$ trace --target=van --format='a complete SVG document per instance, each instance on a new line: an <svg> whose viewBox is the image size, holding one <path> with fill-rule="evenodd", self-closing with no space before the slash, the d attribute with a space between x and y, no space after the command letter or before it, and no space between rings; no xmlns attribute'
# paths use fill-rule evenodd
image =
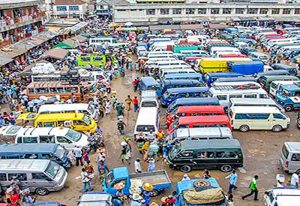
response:
<svg viewBox="0 0 300 206"><path fill-rule="evenodd" d="M155 91L159 89L159 83L152 77L141 77L139 83L138 87L140 91L153 90Z"/></svg>
<svg viewBox="0 0 300 206"><path fill-rule="evenodd" d="M295 76L279 75L275 75L277 76L264 76L259 79L259 82L266 91L269 91L270 90L270 86L273 81L298 81L299 79Z"/></svg>
<svg viewBox="0 0 300 206"><path fill-rule="evenodd" d="M166 107L170 105L171 103L177 99L184 97L208 97L208 92L209 88L207 87L187 87L185 88L172 88L167 90L164 94L160 100L162 106Z"/></svg>
<svg viewBox="0 0 300 206"><path fill-rule="evenodd" d="M74 103L72 104L51 104L41 105L38 111L38 114L44 114L63 113L75 113L73 112L83 113L87 115L96 120L99 120L99 115L98 111L93 104L78 103Z"/></svg>
<svg viewBox="0 0 300 206"><path fill-rule="evenodd" d="M268 56L266 54L257 52L252 52L249 54L249 58L250 58L254 61L261 61L265 64L269 63L268 62Z"/></svg>
<svg viewBox="0 0 300 206"><path fill-rule="evenodd" d="M248 107L253 106L270 107L274 107L279 109L282 113L283 112L285 111L283 107L277 103L272 99L271 98L261 99L251 99L251 101L248 100L250 99L235 98L231 98L229 104L229 108L237 106L244 106Z"/></svg>
<svg viewBox="0 0 300 206"><path fill-rule="evenodd" d="M283 186L278 186L280 187L275 187L270 190L265 191L264 200L264 204L262 205L269 206L295 206L299 203L300 199L300 191L297 187Z"/></svg>
<svg viewBox="0 0 300 206"><path fill-rule="evenodd" d="M142 107L144 108L140 108L139 112L135 126L134 131L134 136L135 136L142 132L143 133L147 135L149 135L152 131L154 135L155 134L158 132L159 126L159 113L157 108L153 107Z"/></svg>
<svg viewBox="0 0 300 206"><path fill-rule="evenodd" d="M276 91L276 95L275 97L277 102L282 105L287 112L291 111L295 109L300 108L300 84L296 84L298 83L294 84L281 85L277 93Z"/></svg>
<svg viewBox="0 0 300 206"><path fill-rule="evenodd" d="M29 144L24 143L26 144L4 144L0 145L0 159L48 159L55 162L60 165L67 169L71 167L71 163L67 156L68 155L68 151L60 145L52 143L43 143L39 144L37 143Z"/></svg>
<svg viewBox="0 0 300 206"><path fill-rule="evenodd" d="M289 65L283 64L272 64L273 71L274 70L284 70L288 71L290 75L295 75L295 77L298 73L298 72L297 68L293 67Z"/></svg>
<svg viewBox="0 0 300 206"><path fill-rule="evenodd" d="M45 114L39 114L34 121L34 127L58 127L60 126L69 127L77 131L86 133L87 132L92 133L96 133L95 132L97 128L97 124L94 119L91 118L87 115L83 113L79 113L75 112L73 113L66 113L63 115L59 114L61 113Z"/></svg>
<svg viewBox="0 0 300 206"><path fill-rule="evenodd" d="M230 108L229 116L231 123L233 129L239 130L243 132L246 132L250 130L271 130L275 132L279 132L283 130L288 128L290 124L290 118L279 110L279 109L274 107L254 106L244 107L246 106L235 106Z"/></svg>
<svg viewBox="0 0 300 206"><path fill-rule="evenodd" d="M276 93L279 89L281 85L296 84L294 83L299 84L300 84L300 80L296 81L298 80L294 81L296 80L291 80L293 81L272 81L271 83L269 92L270 96L275 97L276 95Z"/></svg>
<svg viewBox="0 0 300 206"><path fill-rule="evenodd" d="M175 80L180 79L189 80L193 80L202 81L203 79L203 78L202 74L196 73L174 73L172 74L166 74L163 79L164 80Z"/></svg>
<svg viewBox="0 0 300 206"><path fill-rule="evenodd" d="M158 96L162 96L167 89L174 88L194 87L202 87L207 86L201 81L202 82L195 80L165 80L161 82L161 86L159 90L157 91L158 95Z"/></svg>
<svg viewBox="0 0 300 206"><path fill-rule="evenodd" d="M178 169L185 173L189 172L193 169L219 169L224 172L228 172L234 168L243 167L243 154L241 146L238 140L234 139L213 139L211 140L185 140L177 144L173 145L171 149L166 158L167 162L171 168Z"/></svg>
<svg viewBox="0 0 300 206"><path fill-rule="evenodd" d="M195 70L192 69L185 66L184 66L180 68L169 68L161 69L160 72L161 72L160 79L164 79L164 76L167 74L182 73L196 73Z"/></svg>
<svg viewBox="0 0 300 206"><path fill-rule="evenodd" d="M254 82L214 82L215 86L214 84L209 90L209 96L217 98L220 102L221 105L225 107L226 111L229 105L229 100L232 98L243 98L251 100L252 99L263 99L268 98L268 93Z"/></svg>
<svg viewBox="0 0 300 206"><path fill-rule="evenodd" d="M210 85L215 81L220 78L226 78L230 79L234 77L239 77L243 76L242 74L233 72L218 72L216 73L209 73L205 74L205 80L208 85Z"/></svg>
<svg viewBox="0 0 300 206"><path fill-rule="evenodd" d="M88 136L84 134L77 132L70 128L52 127L37 128L31 127L7 126L0 128L0 139L7 142L24 143L53 143L58 144L70 151L74 149L77 145L80 148L84 147L89 148Z"/></svg>
<svg viewBox="0 0 300 206"><path fill-rule="evenodd" d="M288 173L296 173L300 172L300 142L284 142L281 152L280 159L280 164L284 171Z"/></svg>
<svg viewBox="0 0 300 206"><path fill-rule="evenodd" d="M188 139L189 140L202 140L221 139L233 139L232 133L230 129L231 128L223 127L209 127L207 128L180 128L173 132L171 135L167 136L167 140L170 144L174 144Z"/></svg>
<svg viewBox="0 0 300 206"><path fill-rule="evenodd" d="M169 126L168 130L168 134L172 134L177 128L187 128L206 127L227 127L231 129L231 125L228 117L226 116L228 115L212 115L208 116L194 116L180 117Z"/></svg>
<svg viewBox="0 0 300 206"><path fill-rule="evenodd" d="M219 100L216 98L212 98L209 97L205 98L181 98L174 101L169 105L166 111L166 115L173 112L180 106L184 106L201 105L220 105Z"/></svg>
<svg viewBox="0 0 300 206"><path fill-rule="evenodd" d="M256 82L256 78L252 76L240 76L240 77L224 78L219 78L216 80L214 81L217 82Z"/></svg>
<svg viewBox="0 0 300 206"><path fill-rule="evenodd" d="M210 106L203 105L199 106L181 106L177 108L174 112L169 114L166 118L166 122L168 126L173 123L177 119L184 116L197 116L216 115L225 115L225 112L223 107L218 105L212 105L214 106L208 105Z"/></svg>
<svg viewBox="0 0 300 206"><path fill-rule="evenodd" d="M54 162L49 160L31 159L1 159L0 162L1 167L0 176L0 183L2 187L9 187L13 178L16 177L20 182L21 188L28 188L32 192L42 196L46 195L52 191L59 191L64 188L68 175L65 169L61 166Z"/></svg>
<svg viewBox="0 0 300 206"><path fill-rule="evenodd" d="M289 76L290 75L288 71L284 70L273 70L273 67L272 70L264 71L266 72L257 73L255 76L258 82L260 82L260 79L265 76L272 76L285 75Z"/></svg>

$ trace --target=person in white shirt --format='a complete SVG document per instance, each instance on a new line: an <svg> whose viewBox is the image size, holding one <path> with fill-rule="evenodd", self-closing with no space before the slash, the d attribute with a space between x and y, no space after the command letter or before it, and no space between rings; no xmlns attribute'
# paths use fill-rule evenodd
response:
<svg viewBox="0 0 300 206"><path fill-rule="evenodd" d="M142 171L141 167L140 160L141 159L137 158L134 163L135 168L135 172L137 173L141 173Z"/></svg>
<svg viewBox="0 0 300 206"><path fill-rule="evenodd" d="M76 166L79 166L79 161L82 167L83 166L82 155L82 151L77 145L73 150L74 155L76 160Z"/></svg>
<svg viewBox="0 0 300 206"><path fill-rule="evenodd" d="M85 193L87 190L87 186L89 191L92 191L93 190L91 184L90 180L91 180L88 174L85 169L86 168L82 168L81 177L83 185L83 192Z"/></svg>
<svg viewBox="0 0 300 206"><path fill-rule="evenodd" d="M297 173L293 173L292 177L291 178L291 185L296 187L297 188L298 188L299 180L299 175Z"/></svg>

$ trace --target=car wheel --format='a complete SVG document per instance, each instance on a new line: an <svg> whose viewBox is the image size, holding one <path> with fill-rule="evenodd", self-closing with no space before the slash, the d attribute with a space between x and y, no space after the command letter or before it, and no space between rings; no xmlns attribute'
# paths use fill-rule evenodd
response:
<svg viewBox="0 0 300 206"><path fill-rule="evenodd" d="M239 130L242 132L246 132L249 131L249 126L245 125L241 125L243 126L240 126Z"/></svg>
<svg viewBox="0 0 300 206"><path fill-rule="evenodd" d="M286 109L284 110L288 112L293 110L293 106L291 105L287 105L283 108Z"/></svg>
<svg viewBox="0 0 300 206"><path fill-rule="evenodd" d="M154 189L150 192L152 193L151 196L154 197L159 195L160 193L158 190Z"/></svg>
<svg viewBox="0 0 300 206"><path fill-rule="evenodd" d="M282 126L278 125L274 125L276 126L273 126L272 131L277 132L283 131L282 130Z"/></svg>
<svg viewBox="0 0 300 206"><path fill-rule="evenodd" d="M43 188L37 188L35 191L35 193L41 196L47 195L49 192L47 189Z"/></svg>
<svg viewBox="0 0 300 206"><path fill-rule="evenodd" d="M225 165L221 166L220 170L223 172L228 172L232 170L232 166L228 165Z"/></svg>
<svg viewBox="0 0 300 206"><path fill-rule="evenodd" d="M191 167L187 165L185 165L181 167L180 170L185 173L187 173L191 171Z"/></svg>

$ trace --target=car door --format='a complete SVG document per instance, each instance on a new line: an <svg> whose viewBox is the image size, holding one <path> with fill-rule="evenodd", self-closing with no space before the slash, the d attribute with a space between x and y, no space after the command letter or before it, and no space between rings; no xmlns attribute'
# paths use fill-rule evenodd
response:
<svg viewBox="0 0 300 206"><path fill-rule="evenodd" d="M56 184L55 181L54 181L43 173L41 172L33 172L35 173L30 173L29 176L31 176L31 181L27 184L30 184L32 188L54 188Z"/></svg>

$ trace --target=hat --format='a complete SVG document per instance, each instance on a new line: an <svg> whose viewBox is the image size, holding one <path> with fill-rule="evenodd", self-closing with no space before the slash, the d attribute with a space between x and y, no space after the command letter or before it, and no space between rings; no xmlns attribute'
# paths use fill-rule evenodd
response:
<svg viewBox="0 0 300 206"><path fill-rule="evenodd" d="M133 193L132 198L133 200L137 201L142 199L142 198L139 194L135 193Z"/></svg>
<svg viewBox="0 0 300 206"><path fill-rule="evenodd" d="M121 183L118 183L115 185L114 186L115 189L120 190L124 188L125 186L123 182L119 182Z"/></svg>
<svg viewBox="0 0 300 206"><path fill-rule="evenodd" d="M153 185L149 183L144 183L142 187L145 191L152 191L153 189Z"/></svg>

